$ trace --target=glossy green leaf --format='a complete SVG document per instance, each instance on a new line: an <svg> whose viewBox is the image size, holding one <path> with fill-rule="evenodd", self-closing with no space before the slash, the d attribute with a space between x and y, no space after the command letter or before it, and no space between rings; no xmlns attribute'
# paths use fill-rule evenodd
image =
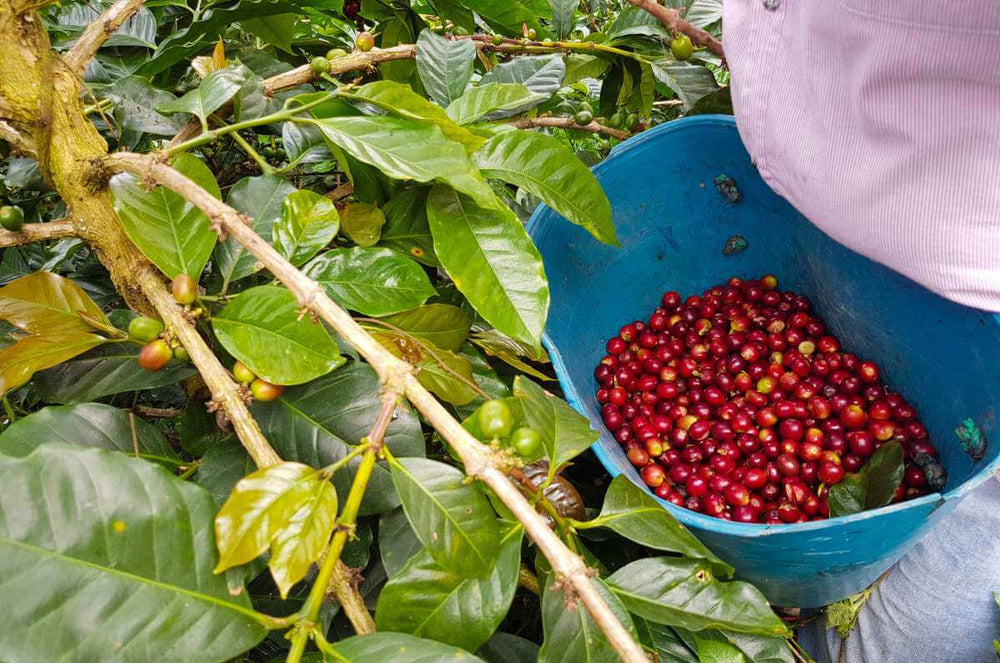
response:
<svg viewBox="0 0 1000 663"><path fill-rule="evenodd" d="M525 638L501 631L497 631L476 653L489 663L517 663L523 661L536 661L538 657L539 646L530 640Z"/></svg>
<svg viewBox="0 0 1000 663"><path fill-rule="evenodd" d="M482 84L470 90L447 106L446 110L449 117L460 125L470 124L494 113L501 115L517 112L522 112L543 102L549 96L531 90L522 84L516 83L491 82Z"/></svg>
<svg viewBox="0 0 1000 663"><path fill-rule="evenodd" d="M288 388L279 399L268 403L254 402L252 411L266 437L282 458L321 468L342 459L369 433L375 422L380 406L378 377L369 365L354 360L339 369L304 385ZM396 457L423 456L425 445L417 415L407 408L399 406L383 440ZM360 510L361 515L383 513L399 505L387 467L380 463L374 467ZM339 494L346 495L361 459L357 458L333 476L332 481Z"/></svg>
<svg viewBox="0 0 1000 663"><path fill-rule="evenodd" d="M427 100L424 96L417 94L409 86L389 81L375 81L343 94L348 98L362 100L375 105L394 115L416 121L437 125L448 139L462 144L469 155L473 152L485 141L482 137L476 135L453 121L440 106ZM448 42L456 45L461 42ZM418 62L421 53L418 49Z"/></svg>
<svg viewBox="0 0 1000 663"><path fill-rule="evenodd" d="M111 178L110 187L114 206L128 236L150 260L170 279L183 272L198 280L216 243L216 233L210 229L208 219L202 211L175 192L160 186L149 191L141 178L130 174L118 174ZM182 153L170 160L172 166L216 198L220 198L220 190L213 174L205 164L190 154Z"/></svg>
<svg viewBox="0 0 1000 663"><path fill-rule="evenodd" d="M567 604L568 598L564 588L554 586L554 579L550 574L542 599L542 619L544 631L544 641L538 656L539 663L577 663L584 660L590 663L615 663L620 660L611 644L579 600ZM628 611L602 580L593 577L591 583L618 619L629 631L634 633L634 626Z"/></svg>
<svg viewBox="0 0 1000 663"><path fill-rule="evenodd" d="M48 271L38 271L12 281L0 290L0 320L6 320L15 326L31 334L65 334L75 332L94 332L96 327L87 320L93 320L102 327L110 326L110 322L96 303L73 281ZM82 312L86 317L80 317Z"/></svg>
<svg viewBox="0 0 1000 663"><path fill-rule="evenodd" d="M656 653L661 663L699 663L698 656L687 646L682 638L671 627L653 622L633 615L633 619L637 630L639 642L645 647Z"/></svg>
<svg viewBox="0 0 1000 663"><path fill-rule="evenodd" d="M441 266L433 250L433 242L426 215L426 200L429 189L421 187L408 189L392 197L382 208L387 223L382 230L379 244L408 256L424 264L435 267Z"/></svg>
<svg viewBox="0 0 1000 663"><path fill-rule="evenodd" d="M471 342L490 356L501 360L520 372L538 380L547 381L556 380L519 358L525 357L534 361L544 363L549 363L548 354L543 350L537 351L523 342L518 341L495 329L482 329L476 331L471 338Z"/></svg>
<svg viewBox="0 0 1000 663"><path fill-rule="evenodd" d="M604 30L610 40L622 40L627 37L647 37L664 41L672 40L672 35L666 26L655 16L641 8L633 6L624 8Z"/></svg>
<svg viewBox="0 0 1000 663"><path fill-rule="evenodd" d="M539 431L542 437L542 444L553 467L558 467L588 448L598 439L599 435L589 426L589 421L563 400L552 395L533 382L521 376L516 376L514 382L514 394L521 403L527 425Z"/></svg>
<svg viewBox="0 0 1000 663"><path fill-rule="evenodd" d="M420 340L431 343L434 347L457 352L468 337L472 322L462 309L451 305L434 303L382 318L383 325L374 324L370 328L386 331L400 330Z"/></svg>
<svg viewBox="0 0 1000 663"><path fill-rule="evenodd" d="M415 42L416 36L416 30L409 13L400 11L391 19L379 25L382 31L381 40L381 48L387 48L401 44L411 44ZM379 67L383 80L412 84L418 90L421 86L416 70L416 63L412 60L406 59L402 60L382 62Z"/></svg>
<svg viewBox="0 0 1000 663"><path fill-rule="evenodd" d="M292 462L284 462L259 469L238 482L229 498L220 509L215 521L216 542L219 552L219 561L215 569L216 573L251 561L265 552L288 528L297 529L294 518L312 499L313 492L320 482L316 470L306 465Z"/></svg>
<svg viewBox="0 0 1000 663"><path fill-rule="evenodd" d="M565 39L569 37L573 29L575 13L579 5L579 0L549 0L553 16L552 23L552 28L555 34L558 39Z"/></svg>
<svg viewBox="0 0 1000 663"><path fill-rule="evenodd" d="M759 590L747 583L738 581L722 582L715 579L707 562L670 557L656 557L638 560L619 569L606 580L615 593L630 611L648 620L694 630L720 628L741 632L768 635L787 635L788 629L773 612Z"/></svg>
<svg viewBox="0 0 1000 663"><path fill-rule="evenodd" d="M12 345L0 350L0 396L26 383L35 372L54 366L105 343L106 339L94 334L79 332L71 333L24 337Z"/></svg>
<svg viewBox="0 0 1000 663"><path fill-rule="evenodd" d="M544 29L538 21L539 17L536 9L530 6L528 2L520 0L506 0L500 3L493 0L458 0L460 4L476 13L494 28L508 35L522 35L522 26L526 25L544 34Z"/></svg>
<svg viewBox="0 0 1000 663"><path fill-rule="evenodd" d="M225 579L210 572L217 560L211 527L215 508L205 490L178 479L153 464L98 449L83 450L59 445L44 445L27 458L0 462L0 565L5 588L0 594L0 608L4 616L0 630L0 648L6 661L23 662L63 660L117 662L169 658L197 663L229 660L257 644L267 633L245 594L232 596Z"/></svg>
<svg viewBox="0 0 1000 663"><path fill-rule="evenodd" d="M540 254L515 215L506 207L502 210L486 209L447 187L437 186L429 194L427 211L436 253L457 287L480 314L495 327L513 337L539 348L549 306L549 291Z"/></svg>
<svg viewBox="0 0 1000 663"><path fill-rule="evenodd" d="M312 120L322 131L327 140L361 162L372 165L391 178L421 182L442 182L468 195L485 207L498 207L502 205L467 157L463 145L446 139L440 128L433 124L419 123L403 118L388 116L365 116L361 117L335 117Z"/></svg>
<svg viewBox="0 0 1000 663"><path fill-rule="evenodd" d="M498 557L486 578L470 578L440 566L426 549L416 554L382 589L375 613L377 630L409 633L474 651L489 638L506 615L517 587L523 529L517 525L503 539Z"/></svg>
<svg viewBox="0 0 1000 663"><path fill-rule="evenodd" d="M156 110L159 105L173 101L175 97L167 91L155 88L148 80L139 76L125 76L117 80L105 90L104 96L114 102L114 117L124 129L160 136L172 136L178 133L184 124L184 118L180 116L170 116L162 114Z"/></svg>
<svg viewBox="0 0 1000 663"><path fill-rule="evenodd" d="M567 56L565 60L566 68L563 84L568 85L586 78L600 78L611 65L609 60L593 55L589 55L581 53L572 53Z"/></svg>
<svg viewBox="0 0 1000 663"><path fill-rule="evenodd" d="M732 566L722 561L694 536L648 493L634 484L625 475L618 475L611 483L605 496L602 510L594 522L599 522L601 527L606 527L631 540L653 549L679 553L690 558L704 559L711 564L714 572L730 578L734 570Z"/></svg>
<svg viewBox="0 0 1000 663"><path fill-rule="evenodd" d="M288 195L296 191L295 187L278 175L264 175L256 177L246 177L235 183L228 192L227 203L251 219L251 226L268 244L273 242L273 229L281 217L283 201ZM224 285L246 277L262 269L262 265L236 240L230 237L219 243L214 252L214 264L223 278Z"/></svg>
<svg viewBox="0 0 1000 663"><path fill-rule="evenodd" d="M831 517L835 517L853 514L887 505L891 502L895 491L902 481L904 472L903 453L902 446L893 440L880 446L857 474L849 474L840 482L831 486L828 499Z"/></svg>
<svg viewBox="0 0 1000 663"><path fill-rule="evenodd" d="M464 405L474 400L480 393L476 390L471 365L464 357L450 351L432 347L430 350L420 350L424 357L417 365L419 369L418 380L441 399L456 405Z"/></svg>
<svg viewBox="0 0 1000 663"><path fill-rule="evenodd" d="M320 283L325 289L328 295L343 307L368 315L387 315L417 307L436 293L425 272L417 263L389 249L354 247L327 251L307 264L304 269L305 274Z"/></svg>
<svg viewBox="0 0 1000 663"><path fill-rule="evenodd" d="M387 575L391 578L398 574L404 567L408 560L422 551L423 545L410 525L402 508L397 508L382 515L379 520L379 549L382 563Z"/></svg>
<svg viewBox="0 0 1000 663"><path fill-rule="evenodd" d="M94 447L123 452L156 462L162 462L172 468L180 464L179 457L157 428L138 417L118 408L98 403L85 403L71 406L51 406L36 411L10 425L0 436L0 454L13 457L24 457L43 444L57 442L84 447Z"/></svg>
<svg viewBox="0 0 1000 663"><path fill-rule="evenodd" d="M348 237L359 246L366 248L371 247L379 242L382 227L385 223L384 213L376 206L368 203L348 203L341 212L343 228Z"/></svg>
<svg viewBox="0 0 1000 663"><path fill-rule="evenodd" d="M548 98L562 87L566 69L562 54L549 54L547 55L516 57L495 67L481 78L480 85L485 85L489 83L514 83L523 85L533 92L543 95Z"/></svg>
<svg viewBox="0 0 1000 663"><path fill-rule="evenodd" d="M240 23L244 28L263 41L276 47L288 53L292 52L291 47L294 34L297 15L293 13L277 14L265 17L248 19Z"/></svg>
<svg viewBox="0 0 1000 663"><path fill-rule="evenodd" d="M427 29L420 31L417 41L416 64L423 86L431 98L441 106L446 106L463 94L471 78L476 52L475 44L469 40L450 40Z"/></svg>
<svg viewBox="0 0 1000 663"><path fill-rule="evenodd" d="M162 113L189 113L195 115L202 122L203 126L207 126L207 118L233 97L240 89L244 81L242 71L235 67L229 67L210 72L200 83L198 87L178 99L159 105L156 110Z"/></svg>
<svg viewBox="0 0 1000 663"><path fill-rule="evenodd" d="M340 218L336 206L331 200L312 191L303 189L292 192L283 199L280 218L275 221L273 231L273 242L275 249L296 266L301 266L333 240L340 228Z"/></svg>
<svg viewBox="0 0 1000 663"><path fill-rule="evenodd" d="M672 89L683 102L685 110L692 106L702 97L718 89L718 85L712 72L702 65L690 62L678 61L669 57L665 57L660 59L649 62L656 80Z"/></svg>
<svg viewBox="0 0 1000 663"><path fill-rule="evenodd" d="M373 661L417 663L483 663L481 659L466 651L435 641L416 637L408 634L388 632L378 632L370 634L355 636L341 640L329 645L328 650L338 663L372 663ZM304 663L324 663L331 658L318 653L308 655L302 658Z"/></svg>
<svg viewBox="0 0 1000 663"><path fill-rule="evenodd" d="M723 11L723 7L722 0L693 0L684 18L695 27L706 28L712 24L722 19Z"/></svg>
<svg viewBox="0 0 1000 663"><path fill-rule="evenodd" d="M65 404L94 401L105 396L126 392L150 389L171 385L197 374L197 369L189 363L175 360L159 371L147 371L137 363L140 346L132 343L107 343L49 369L35 373L33 386L45 402Z"/></svg>
<svg viewBox="0 0 1000 663"><path fill-rule="evenodd" d="M282 598L286 598L292 587L304 578L313 562L317 560L325 549L336 523L337 509L337 492L329 481L321 480L314 483L307 498L290 517L271 542L271 555L268 565Z"/></svg>
<svg viewBox="0 0 1000 663"><path fill-rule="evenodd" d="M499 179L515 185L536 196L570 221L583 227L601 242L617 245L610 203L599 183L590 171L561 140L536 132L518 130L499 134L490 139L474 156L474 161L485 177Z"/></svg>
<svg viewBox="0 0 1000 663"><path fill-rule="evenodd" d="M677 632L686 642L694 644L703 660L706 652L709 656L730 656L734 661L738 660L730 649L720 648L714 651L707 643L712 641L726 645L745 656L744 660L754 663L793 663L797 660L787 640L781 637L757 635L727 631L709 630L693 632L678 628Z"/></svg>
<svg viewBox="0 0 1000 663"><path fill-rule="evenodd" d="M450 465L422 458L401 458L391 463L392 477L408 519L417 535L437 562L446 568L462 575L482 577L488 573L497 556L500 540L500 532L495 514L487 499L475 486L465 483L463 473Z"/></svg>
<svg viewBox="0 0 1000 663"><path fill-rule="evenodd" d="M239 442L234 439L227 439L208 449L203 456L195 477L195 482L210 492L213 500L217 507L221 507L229 497L237 482L256 470L256 465Z"/></svg>
<svg viewBox="0 0 1000 663"><path fill-rule="evenodd" d="M277 286L260 286L243 292L212 318L212 325L218 339L228 352L245 364L258 376L274 384L289 385L304 383L334 370L345 362L336 343L321 323L311 321L308 315L300 316L298 302L289 290Z"/></svg>

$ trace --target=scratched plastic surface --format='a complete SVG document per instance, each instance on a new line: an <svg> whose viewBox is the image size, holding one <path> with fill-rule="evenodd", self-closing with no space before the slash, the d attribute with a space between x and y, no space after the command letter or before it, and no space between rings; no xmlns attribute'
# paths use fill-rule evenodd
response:
<svg viewBox="0 0 1000 663"><path fill-rule="evenodd" d="M775 273L782 287L806 294L847 350L878 361L885 379L917 407L950 475L946 492L848 517L795 525L767 526L726 522L660 502L776 605L814 607L837 601L866 587L896 560L969 490L987 479L999 466L997 446L991 442L985 459L975 463L963 452L954 431L964 418L972 417L992 441L995 424L993 405L1000 395L1000 324L995 315L953 304L827 238L766 186L752 165L730 116L697 116L661 125L622 144L594 171L611 200L621 248L605 246L543 205L533 215L528 228L543 256L553 296L545 342L567 398L602 434L594 450L611 475L625 474L640 486L641 480L601 421L592 371L604 353L604 342L628 321L648 317L665 289L695 294L734 275L746 278ZM712 181L720 173L734 177L744 198L737 205L725 202ZM735 233L744 236L749 246L741 253L724 256L722 248Z"/></svg>

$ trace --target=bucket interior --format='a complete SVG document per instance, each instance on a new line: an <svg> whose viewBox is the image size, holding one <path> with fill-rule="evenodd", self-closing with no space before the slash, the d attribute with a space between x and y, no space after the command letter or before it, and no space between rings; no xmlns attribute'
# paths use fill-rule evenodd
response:
<svg viewBox="0 0 1000 663"><path fill-rule="evenodd" d="M625 322L648 318L666 289L694 295L731 277L757 278L768 272L779 277L779 287L807 295L845 350L878 363L883 380L916 407L949 474L945 495L952 498L972 486L964 484L997 463L998 448L990 443L985 458L975 463L963 450L954 431L966 417L974 420L990 440L996 426L993 405L1000 395L1000 328L994 315L949 302L909 280L841 246L809 223L762 182L741 142L731 117L699 116L660 125L619 147L595 171L611 202L621 247L604 246L545 206L536 211L528 227L543 256L553 299L545 340L569 401L601 432L599 455L614 475L623 472L639 483L639 477L601 421L593 371L604 353L605 343ZM719 173L733 176L744 198L735 205L724 200L712 181ZM740 253L725 256L722 249L733 235L741 235L749 245ZM708 518L670 506L684 522L703 524ZM716 521L730 528L751 527Z"/></svg>

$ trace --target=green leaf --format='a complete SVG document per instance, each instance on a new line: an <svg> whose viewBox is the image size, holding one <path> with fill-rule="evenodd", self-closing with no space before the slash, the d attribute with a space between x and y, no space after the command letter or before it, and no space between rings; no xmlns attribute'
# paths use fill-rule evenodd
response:
<svg viewBox="0 0 1000 663"><path fill-rule="evenodd" d="M902 480L904 471L903 450L899 442L891 441L880 446L857 474L849 474L840 482L831 487L828 499L831 517L844 516L885 506L891 502L895 491Z"/></svg>
<svg viewBox="0 0 1000 663"><path fill-rule="evenodd" d="M265 42L274 46L288 53L292 53L291 47L294 34L297 15L293 13L278 14L261 18L248 19L240 23L244 28Z"/></svg>
<svg viewBox="0 0 1000 663"><path fill-rule="evenodd" d="M551 467L556 468L588 448L598 439L599 435L589 426L589 421L563 400L552 395L533 382L521 376L516 376L514 382L514 393L521 403L527 425L538 430L542 437L542 443L550 462Z"/></svg>
<svg viewBox="0 0 1000 663"><path fill-rule="evenodd" d="M416 533L434 559L444 567L462 575L482 577L488 573L497 556L500 542L500 533L495 514L486 497L473 486L465 483L463 473L450 465L422 458L404 458L391 461L392 477L408 519Z"/></svg>
<svg viewBox="0 0 1000 663"><path fill-rule="evenodd" d="M382 211L376 206L368 203L349 203L342 210L342 221L344 230L348 237L359 246L366 248L371 247L379 242L382 227L385 223L385 218Z"/></svg>
<svg viewBox="0 0 1000 663"><path fill-rule="evenodd" d="M173 468L181 464L179 457L157 428L142 419L117 408L97 403L84 403L79 405L46 407L14 422L0 436L0 454L13 457L25 457L42 444L54 442L59 442L82 447L94 447L123 452L156 462L163 462L169 467Z"/></svg>
<svg viewBox="0 0 1000 663"><path fill-rule="evenodd" d="M575 12L579 5L579 0L548 0L553 13L552 23L552 27L558 39L565 39L569 37L574 27L575 21Z"/></svg>
<svg viewBox="0 0 1000 663"><path fill-rule="evenodd" d="M33 384L44 402L65 404L94 401L105 396L132 391L137 391L172 385L197 374L197 369L189 363L174 360L160 371L147 371L137 364L140 346L130 343L108 343L44 371L35 374Z"/></svg>
<svg viewBox="0 0 1000 663"><path fill-rule="evenodd" d="M470 196L485 207L498 207L502 205L467 157L463 146L446 138L438 126L390 116L336 117L313 120L328 141L359 161L374 166L391 178L425 183L434 181L444 183Z"/></svg>
<svg viewBox="0 0 1000 663"><path fill-rule="evenodd" d="M98 323L103 328L111 325L99 306L74 281L47 271L38 271L17 279L0 289L0 318L29 333L46 335L93 332L95 328L81 313Z"/></svg>
<svg viewBox="0 0 1000 663"><path fill-rule="evenodd" d="M354 247L327 251L308 263L304 269L305 274L322 285L330 297L346 308L368 315L388 315L419 306L436 293L425 272L417 263L389 249Z"/></svg>
<svg viewBox="0 0 1000 663"><path fill-rule="evenodd" d="M314 484L307 498L284 524L271 543L271 555L268 565L282 598L286 598L294 585L305 577L312 563L318 559L325 549L336 523L337 509L337 493L330 481L320 480Z"/></svg>
<svg viewBox="0 0 1000 663"><path fill-rule="evenodd" d="M322 551L332 530L336 514L336 494L331 485L319 477L315 469L299 463L283 462L256 471L237 482L230 497L223 505L215 519L216 540L220 557L215 573L250 562L271 548L272 554L270 562L272 573L284 599L292 585L303 577L309 565ZM292 548L296 546L303 548L297 553Z"/></svg>
<svg viewBox="0 0 1000 663"><path fill-rule="evenodd" d="M233 355L260 377L273 384L290 385L307 382L336 369L346 361L340 354L336 343L321 323L299 316L299 306L293 294L285 288L274 286L259 286L243 292L212 318L213 328L220 343Z"/></svg>
<svg viewBox="0 0 1000 663"><path fill-rule="evenodd" d="M401 44L413 44L416 37L415 29L407 12L400 11L391 19L381 24L381 48L387 48ZM383 79L403 83L409 83L419 88L421 85L416 73L416 65L414 60L406 60L388 61L380 64L379 68Z"/></svg>
<svg viewBox="0 0 1000 663"><path fill-rule="evenodd" d="M159 105L156 110L162 113L190 113L199 118L203 126L207 128L207 118L233 97L242 87L244 80L243 72L238 67L228 67L224 69L212 71L200 82L199 86L178 99Z"/></svg>
<svg viewBox="0 0 1000 663"><path fill-rule="evenodd" d="M500 3L493 0L459 0L460 4L473 11L488 22L491 26L507 35L521 35L523 25L544 33L544 30L538 20L539 17L537 11L529 7L527 3L520 0L506 0Z"/></svg>
<svg viewBox="0 0 1000 663"><path fill-rule="evenodd" d="M656 80L672 89L682 101L684 110L691 108L700 98L718 89L718 85L713 74L704 66L688 62L678 61L668 57L649 61Z"/></svg>
<svg viewBox="0 0 1000 663"><path fill-rule="evenodd" d="M488 576L484 578L469 578L440 566L426 549L409 559L404 568L391 578L381 591L375 613L377 630L410 633L474 651L492 635L507 613L517 587L523 529L517 525L503 539L498 556Z"/></svg>
<svg viewBox="0 0 1000 663"><path fill-rule="evenodd" d="M673 38L671 33L659 19L643 9L633 6L629 6L624 8L604 30L609 40L616 40L620 41L629 36L647 37L666 42Z"/></svg>
<svg viewBox="0 0 1000 663"><path fill-rule="evenodd" d="M483 138L456 124L440 106L430 102L423 96L415 93L409 86L389 81L376 81L342 94L348 98L362 100L380 107L394 115L416 121L436 125L448 139L462 144L469 155L483 144Z"/></svg>
<svg viewBox="0 0 1000 663"><path fill-rule="evenodd" d="M170 279L183 272L198 280L216 243L216 233L210 229L207 217L202 211L175 192L159 185L150 191L140 177L129 174L119 174L112 177L110 185L113 204L128 236L150 260ZM190 154L182 153L170 160L172 166L216 198L220 198L220 190L212 172L205 164Z"/></svg>
<svg viewBox="0 0 1000 663"><path fill-rule="evenodd" d="M418 638L408 634L388 632L377 632L371 634L355 636L338 641L326 647L339 663L370 663L374 661L394 662L404 660L408 663L482 663L481 659L465 651L436 641ZM323 654L309 654L302 658L304 663L325 663L326 659Z"/></svg>
<svg viewBox="0 0 1000 663"><path fill-rule="evenodd" d="M163 115L156 110L158 106L172 101L176 98L169 92L155 88L148 80L139 76L125 76L115 81L104 91L103 95L114 102L114 117L122 127L129 130L160 136L174 136L184 125L184 117Z"/></svg>
<svg viewBox="0 0 1000 663"><path fill-rule="evenodd" d="M570 602L564 588L554 586L554 574L550 574L542 597L542 617L544 632L544 641L538 656L539 663L576 663L584 660L590 663L615 663L620 660L614 649L582 603L577 600ZM634 634L634 626L628 612L621 602L599 578L593 578L590 582L626 629Z"/></svg>
<svg viewBox="0 0 1000 663"><path fill-rule="evenodd" d="M0 630L0 650L7 661L119 661L148 660L168 652L172 659L194 662L227 661L259 643L267 634L245 593L232 596L224 579L210 573L217 559L211 524L215 508L205 490L178 479L153 464L98 449L83 450L59 445L44 445L27 458L0 462L0 513L6 514L0 521L0 577L4 577L5 591L0 593L0 608L4 616Z"/></svg>
<svg viewBox="0 0 1000 663"><path fill-rule="evenodd" d="M697 655L686 646L684 642L671 627L649 621L637 616L633 616L640 644L654 652L659 658L660 663L699 663Z"/></svg>
<svg viewBox="0 0 1000 663"><path fill-rule="evenodd" d="M0 350L0 396L26 383L36 371L49 368L94 348L106 342L104 338L91 333L73 332L71 333L24 337L13 345Z"/></svg>
<svg viewBox="0 0 1000 663"><path fill-rule="evenodd" d="M694 0L685 15L685 19L692 25L703 29L722 19L723 11L723 7L722 0Z"/></svg>
<svg viewBox="0 0 1000 663"><path fill-rule="evenodd" d="M255 464L239 442L234 439L228 439L208 449L203 456L195 477L196 483L210 492L213 500L217 507L221 507L229 497L237 482L257 469Z"/></svg>
<svg viewBox="0 0 1000 663"><path fill-rule="evenodd" d="M583 227L602 243L618 245L612 218L611 205L597 180L590 171L563 142L553 137L534 132L518 130L499 134L490 139L472 158L485 177L504 180L536 196L572 222Z"/></svg>
<svg viewBox="0 0 1000 663"><path fill-rule="evenodd" d="M471 365L464 357L447 350L434 348L420 351L425 357L415 365L419 368L418 381L446 402L456 405L464 405L474 400L480 393L476 390Z"/></svg>
<svg viewBox="0 0 1000 663"><path fill-rule="evenodd" d="M566 67L562 55L558 54L518 57L498 65L482 77L479 85L485 85L489 83L514 83L523 85L533 92L548 98L561 88L566 71Z"/></svg>
<svg viewBox="0 0 1000 663"><path fill-rule="evenodd" d="M417 41L416 64L423 86L430 97L441 106L446 106L463 94L471 78L476 52L475 44L469 40L451 40L436 34L427 28L420 32Z"/></svg>
<svg viewBox="0 0 1000 663"><path fill-rule="evenodd" d="M424 264L434 267L441 266L433 249L433 242L426 215L426 200L429 189L421 187L408 189L390 199L382 208L387 223L382 229L380 245L392 249Z"/></svg>
<svg viewBox="0 0 1000 663"><path fill-rule="evenodd" d="M397 329L444 350L458 351L468 336L472 321L460 308L450 305L433 303L418 308L382 318L385 325L373 325L371 329L377 329L381 331Z"/></svg>
<svg viewBox="0 0 1000 663"><path fill-rule="evenodd" d="M411 527L402 508L397 508L382 515L379 520L379 549L382 563L387 575L391 578L402 570L409 559L422 551L423 546L416 534Z"/></svg>
<svg viewBox="0 0 1000 663"><path fill-rule="evenodd" d="M565 61L566 65L566 72L563 83L565 85L569 85L585 78L600 78L611 65L608 60L594 55L590 55L579 53L572 53L567 56Z"/></svg>
<svg viewBox="0 0 1000 663"><path fill-rule="evenodd" d="M295 187L277 175L264 175L257 177L247 177L236 182L228 192L227 203L238 211L247 215L252 221L251 226L267 243L272 243L274 225L279 222L284 198L296 191ZM251 275L264 267L240 243L231 237L218 244L214 253L214 262L224 281L224 289L230 283Z"/></svg>
<svg viewBox="0 0 1000 663"><path fill-rule="evenodd" d="M282 458L322 468L343 458L371 431L380 408L379 380L372 367L360 362L352 361L336 371L303 385L289 388L277 400L265 403L255 402L251 410L266 437ZM397 407L395 417L388 427L384 442L396 457L424 456L425 445L417 415L405 407ZM387 467L380 463L374 467L360 510L361 515L382 513L399 505ZM333 476L332 481L340 494L346 495L361 459L357 458Z"/></svg>
<svg viewBox="0 0 1000 663"><path fill-rule="evenodd" d="M701 631L696 634L702 638L709 638L728 643L741 651L748 661L755 663L795 663L797 659L793 653L788 641L783 637L757 635L724 631Z"/></svg>
<svg viewBox="0 0 1000 663"><path fill-rule="evenodd" d="M273 241L275 249L296 266L301 266L333 240L340 228L340 218L336 206L331 200L312 191L303 189L292 192L283 199L280 218L274 222Z"/></svg>
<svg viewBox="0 0 1000 663"><path fill-rule="evenodd" d="M546 99L548 95L537 93L518 83L490 82L473 88L447 106L446 111L448 116L460 125L470 124L492 114L500 116L522 112L539 104Z"/></svg>
<svg viewBox="0 0 1000 663"><path fill-rule="evenodd" d="M638 560L619 569L606 580L615 593L630 611L648 620L694 630L720 628L741 632L768 635L787 635L789 631L782 621L775 615L760 591L748 583L736 581L724 583L715 579L707 562L669 557L656 557Z"/></svg>
<svg viewBox="0 0 1000 663"><path fill-rule="evenodd" d="M429 195L427 211L436 254L459 289L473 306L488 322L508 335L539 348L549 306L549 291L540 254L515 215L506 207L501 210L483 208L470 199L446 187L436 186Z"/></svg>
<svg viewBox="0 0 1000 663"><path fill-rule="evenodd" d="M521 661L536 661L538 657L539 646L530 640L508 633L498 631L478 650L477 654L490 663L513 663Z"/></svg>
<svg viewBox="0 0 1000 663"><path fill-rule="evenodd" d="M600 523L600 527L606 527L631 540L653 549L679 553L689 558L703 559L711 564L714 572L730 578L734 570L732 566L722 561L697 539L648 493L634 484L625 475L618 475L611 483L605 496L602 510L593 523Z"/></svg>

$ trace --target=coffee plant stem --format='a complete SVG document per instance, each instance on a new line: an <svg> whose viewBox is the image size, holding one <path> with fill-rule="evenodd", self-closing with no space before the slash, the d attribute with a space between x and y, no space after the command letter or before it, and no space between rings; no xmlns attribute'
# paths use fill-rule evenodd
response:
<svg viewBox="0 0 1000 663"><path fill-rule="evenodd" d="M105 10L99 19L90 23L73 46L63 57L64 62L78 77L82 77L90 62L104 43L121 25L138 11L143 4L145 0L119 0Z"/></svg>
<svg viewBox="0 0 1000 663"><path fill-rule="evenodd" d="M77 236L71 220L57 220L44 223L37 223L25 224L19 231L13 232L5 230L0 230L0 247L17 246L45 240L60 239Z"/></svg>
<svg viewBox="0 0 1000 663"><path fill-rule="evenodd" d="M172 189L205 212L214 226L229 233L279 279L296 297L302 306L314 312L369 362L381 379L385 389L403 394L441 435L464 463L466 474L485 482L524 526L526 531L551 564L554 571L580 599L622 659L633 663L643 663L647 660L642 650L601 597L591 582L593 573L579 556L571 552L507 476L509 459L477 441L417 379L410 365L392 355L326 294L323 288L292 265L264 240L244 221L245 217L166 164L160 156L120 152L104 158L104 167L110 172L129 172Z"/></svg>
<svg viewBox="0 0 1000 663"><path fill-rule="evenodd" d="M382 396L381 406L375 422L368 436L363 441L364 455L353 481L325 558L308 596L299 614L300 621L305 626L316 623L324 598L348 537L353 533L359 509L378 456L382 448L384 437L397 404L398 394L387 390ZM286 659L287 663L299 663L311 631L306 628L301 628L293 632L292 646Z"/></svg>
<svg viewBox="0 0 1000 663"><path fill-rule="evenodd" d="M661 21L671 32L685 34L697 45L705 47L720 58L724 58L725 56L722 44L708 32L694 26L682 19L678 10L669 8L661 5L654 0L627 0L630 4L647 12Z"/></svg>

